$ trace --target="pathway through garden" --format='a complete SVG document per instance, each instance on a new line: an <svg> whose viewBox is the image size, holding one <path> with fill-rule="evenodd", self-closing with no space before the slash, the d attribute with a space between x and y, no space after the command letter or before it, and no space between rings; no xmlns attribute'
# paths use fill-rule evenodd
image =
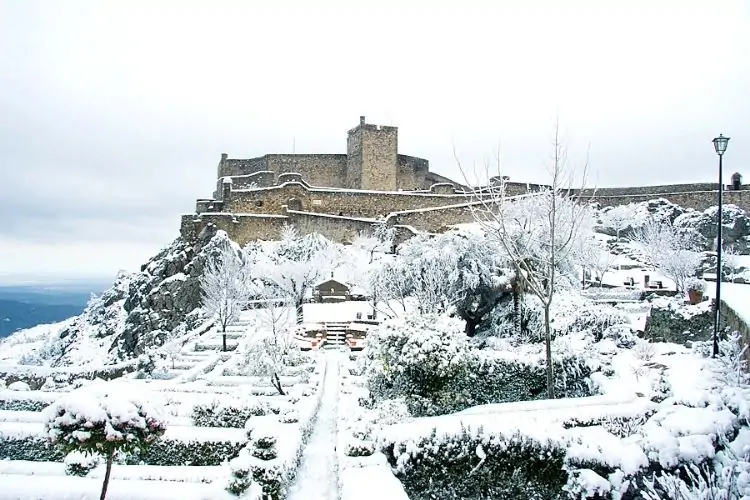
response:
<svg viewBox="0 0 750 500"><path fill-rule="evenodd" d="M322 389L323 391L321 403L311 436L304 451L296 479L290 489L287 500L336 500L338 496L338 467L335 447L336 441L336 426L339 379L340 352L331 350L323 352L327 359L327 367Z"/></svg>

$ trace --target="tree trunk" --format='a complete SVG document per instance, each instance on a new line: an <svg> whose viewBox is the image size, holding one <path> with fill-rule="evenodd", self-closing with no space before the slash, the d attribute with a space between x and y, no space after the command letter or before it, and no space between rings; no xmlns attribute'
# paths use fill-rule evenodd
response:
<svg viewBox="0 0 750 500"><path fill-rule="evenodd" d="M545 334L546 362L547 394L549 399L554 399L554 387L553 370L551 346L550 308L549 304L544 306Z"/></svg>
<svg viewBox="0 0 750 500"><path fill-rule="evenodd" d="M224 326L222 332L222 351L226 352L227 350L227 345L226 326Z"/></svg>
<svg viewBox="0 0 750 500"><path fill-rule="evenodd" d="M514 285L512 294L513 300L513 323L516 329L516 334L520 336L522 333L523 327L522 323L520 307L521 307L520 300L520 295L517 283L516 285Z"/></svg>
<svg viewBox="0 0 750 500"><path fill-rule="evenodd" d="M465 327L465 333L468 337L472 337L475 335L477 326L478 326L477 322L475 319L466 317L468 318L464 318L465 322L466 322Z"/></svg>
<svg viewBox="0 0 750 500"><path fill-rule="evenodd" d="M283 396L286 395L283 389L281 384L280 379L275 371L272 375L272 383L279 393L279 395Z"/></svg>
<svg viewBox="0 0 750 500"><path fill-rule="evenodd" d="M101 492L100 500L105 500L106 495L110 478L114 455L114 451L111 451L107 457L106 464L106 470Z"/></svg>
<svg viewBox="0 0 750 500"><path fill-rule="evenodd" d="M300 301L295 304L296 310L296 322L298 325L303 323L304 318L303 317L303 303L304 302Z"/></svg>

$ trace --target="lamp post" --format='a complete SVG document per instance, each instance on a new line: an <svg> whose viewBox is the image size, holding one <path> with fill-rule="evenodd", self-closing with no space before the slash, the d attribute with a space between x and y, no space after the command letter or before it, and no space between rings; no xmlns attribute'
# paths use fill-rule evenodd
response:
<svg viewBox="0 0 750 500"><path fill-rule="evenodd" d="M716 294L714 308L714 320L713 347L712 356L715 357L719 354L718 341L718 334L720 326L720 309L721 291L722 269L722 216L723 190L724 188L722 170L723 166L722 162L723 156L730 138L720 134L719 137L713 139L715 150L719 158L719 182L718 205L717 252Z"/></svg>

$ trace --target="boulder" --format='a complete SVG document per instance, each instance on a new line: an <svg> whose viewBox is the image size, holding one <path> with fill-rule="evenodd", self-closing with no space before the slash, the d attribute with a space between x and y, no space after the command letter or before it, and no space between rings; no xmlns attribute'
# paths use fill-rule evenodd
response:
<svg viewBox="0 0 750 500"><path fill-rule="evenodd" d="M686 304L682 297L661 297L653 300L651 311L644 330L644 338L653 341L669 342L687 345L692 342L712 339L714 320L712 301L707 300L695 305Z"/></svg>

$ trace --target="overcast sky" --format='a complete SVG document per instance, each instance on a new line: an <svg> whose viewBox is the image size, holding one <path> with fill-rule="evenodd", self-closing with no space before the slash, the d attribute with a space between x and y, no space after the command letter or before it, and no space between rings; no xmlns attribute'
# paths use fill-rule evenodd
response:
<svg viewBox="0 0 750 500"><path fill-rule="evenodd" d="M368 122L400 127L399 152L429 159L433 171L459 179L453 147L465 166L482 165L499 145L504 172L515 180L544 182L554 116L559 116L575 164L590 145L591 172L598 186L715 181L718 164L710 140L720 132L732 137L725 159L727 177L736 169L750 177L750 6L746 0L604 1L372 1L368 2L254 1L0 1L0 280L70 278L111 278L119 268L133 270L178 235L180 214L193 211L195 198L210 196L221 152L240 158L287 151L345 153L346 132L365 114Z"/></svg>

